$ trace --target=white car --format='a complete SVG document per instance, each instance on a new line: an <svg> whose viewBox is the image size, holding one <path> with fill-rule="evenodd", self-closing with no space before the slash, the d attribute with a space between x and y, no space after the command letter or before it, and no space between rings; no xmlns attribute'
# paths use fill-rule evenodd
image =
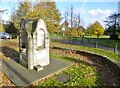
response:
<svg viewBox="0 0 120 88"><path fill-rule="evenodd" d="M12 37L13 36L8 33L4 32L0 32L0 39L11 39Z"/></svg>

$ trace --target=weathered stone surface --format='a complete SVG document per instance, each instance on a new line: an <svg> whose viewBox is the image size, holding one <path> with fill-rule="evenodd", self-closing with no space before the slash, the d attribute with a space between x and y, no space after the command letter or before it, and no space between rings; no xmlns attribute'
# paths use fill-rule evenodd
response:
<svg viewBox="0 0 120 88"><path fill-rule="evenodd" d="M39 65L37 65L33 68L37 71L39 71L43 70L43 67Z"/></svg>
<svg viewBox="0 0 120 88"><path fill-rule="evenodd" d="M20 54L20 58L19 60L20 64L26 67L28 67L28 69L33 69L35 65L36 66L37 65L44 66L48 65L50 63L49 58L49 34L47 30L45 22L41 19L37 20L39 21L26 20L22 19L21 22L20 36L19 39Z"/></svg>
<svg viewBox="0 0 120 88"><path fill-rule="evenodd" d="M70 80L70 78L67 74L63 73L56 79L61 82L66 83Z"/></svg>
<svg viewBox="0 0 120 88"><path fill-rule="evenodd" d="M26 68L25 68L13 60L11 59L7 61L3 61L2 63L2 67L5 69L0 69L1 70L5 73L14 84L19 87L20 86L24 87L30 85L30 84L35 82L36 81L41 80L39 79L45 78L51 75L54 75L55 73L60 71L74 64L63 60L57 59L55 59L51 58L50 61L51 59L51 64L48 65L44 67L45 68L41 71L38 71L38 72L34 70L30 70Z"/></svg>

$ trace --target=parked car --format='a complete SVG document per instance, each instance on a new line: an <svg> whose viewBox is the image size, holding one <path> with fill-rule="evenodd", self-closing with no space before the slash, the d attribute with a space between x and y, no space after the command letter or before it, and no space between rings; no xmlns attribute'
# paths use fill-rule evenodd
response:
<svg viewBox="0 0 120 88"><path fill-rule="evenodd" d="M11 39L12 37L13 36L8 33L4 32L0 32L0 39Z"/></svg>

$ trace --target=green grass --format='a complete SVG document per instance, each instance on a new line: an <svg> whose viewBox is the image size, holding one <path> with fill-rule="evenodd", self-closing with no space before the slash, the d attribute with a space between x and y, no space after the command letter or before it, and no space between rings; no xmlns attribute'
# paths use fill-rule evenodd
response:
<svg viewBox="0 0 120 88"><path fill-rule="evenodd" d="M97 48L94 48L82 46L73 45L67 44L63 44L59 42L60 43L56 42L52 42L51 45L52 46L56 46L65 48L76 49L85 51L90 52L91 52L102 55L103 56L107 56L108 57L112 60L119 61L120 63L120 54L114 53L111 51L101 49Z"/></svg>
<svg viewBox="0 0 120 88"><path fill-rule="evenodd" d="M51 33L50 36L50 38L63 38L67 36L65 35L53 33Z"/></svg>
<svg viewBox="0 0 120 88"><path fill-rule="evenodd" d="M113 48L117 45L115 44L118 44L118 49L120 49L120 39L118 40L113 40L109 39L109 36L100 36L100 38L96 38L95 36L85 36L84 40L88 42L91 43L99 42L97 43L100 45L105 46ZM89 42L89 41L90 41L91 42Z"/></svg>
<svg viewBox="0 0 120 88"><path fill-rule="evenodd" d="M87 86L91 87L96 86L101 86L102 84L99 72L98 73L95 67L95 66L87 64L79 60L76 60L76 58L72 56L66 54L66 55L54 53L50 53L50 57L53 58L57 58L61 59L75 63L75 65L63 71L63 73L65 73L69 75L71 77L72 77L69 82L65 84L56 80L56 79L61 73L58 74L52 77L51 77L40 83L36 86L83 86L81 87ZM100 49L87 47L81 46L72 45L68 44L64 44L56 42L51 41L51 46L57 46L65 48L77 49L87 51L92 52L103 55L107 56L114 60L119 61L120 61L120 55L112 52ZM7 41L2 41L3 45L5 45L11 47L15 49L18 48L18 40L11 40Z"/></svg>
<svg viewBox="0 0 120 88"><path fill-rule="evenodd" d="M95 35L91 35L93 36L85 36L85 38L97 38L97 36ZM99 36L99 38L109 38L111 36L105 35L101 35L103 36Z"/></svg>
<svg viewBox="0 0 120 88"><path fill-rule="evenodd" d="M80 86L85 87L83 86L93 87L102 85L102 84L99 73L98 73L96 69L93 65L89 65L81 62L78 60L77 62L76 59L74 57L67 55L63 55L54 53L50 53L50 57L53 58L57 58L73 62L74 62L78 63L73 66L63 71L63 73L68 74L66 75L70 75L68 76L73 78L71 80L64 84L63 82L60 82L55 79L61 74L55 75L55 76L50 78L46 80L44 81L46 82L40 83L39 82L39 86Z"/></svg>
<svg viewBox="0 0 120 88"><path fill-rule="evenodd" d="M83 40L89 43L94 44L97 42L98 42L98 45L104 46L112 48L115 48L116 44L117 44L118 49L120 50L120 39L118 40L112 40L108 38L111 36L103 35L98 38L94 35L90 36L85 36ZM60 38L64 40L66 39L67 40L72 40L70 41L78 40L82 40L82 38L80 37L76 37L64 35L64 36L60 34L56 34L54 33L49 36L52 38Z"/></svg>

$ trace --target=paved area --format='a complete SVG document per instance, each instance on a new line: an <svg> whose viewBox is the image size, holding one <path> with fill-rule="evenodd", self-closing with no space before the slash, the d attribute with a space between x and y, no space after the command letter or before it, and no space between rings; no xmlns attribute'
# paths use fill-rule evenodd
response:
<svg viewBox="0 0 120 88"><path fill-rule="evenodd" d="M45 78L45 77L55 73L67 67L72 65L73 63L68 62L63 60L55 59L50 59L50 65L46 66L45 66L43 70L38 72L34 70L29 70L25 68L13 60L11 59L7 61L2 61L2 66L1 70L5 73L16 86L25 86L29 85L34 82L43 78Z"/></svg>

